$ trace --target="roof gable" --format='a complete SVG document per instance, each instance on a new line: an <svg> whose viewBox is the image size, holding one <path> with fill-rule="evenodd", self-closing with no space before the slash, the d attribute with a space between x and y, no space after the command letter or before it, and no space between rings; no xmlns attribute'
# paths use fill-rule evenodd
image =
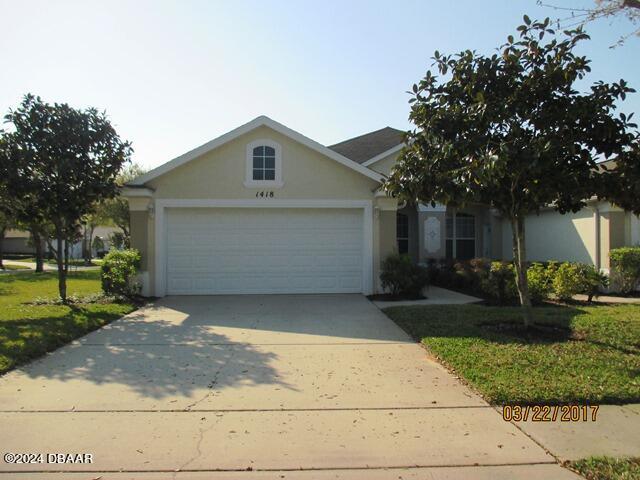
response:
<svg viewBox="0 0 640 480"><path fill-rule="evenodd" d="M136 178L128 184L132 186L141 185L197 158L216 148L221 146L261 126L266 126L291 139L298 142L367 177L382 183L383 176L329 148L265 116L261 116L182 155Z"/></svg>
<svg viewBox="0 0 640 480"><path fill-rule="evenodd" d="M344 141L328 147L338 153L360 164L364 164L367 161L403 144L403 137L405 132L390 127L386 127L379 130L358 136Z"/></svg>

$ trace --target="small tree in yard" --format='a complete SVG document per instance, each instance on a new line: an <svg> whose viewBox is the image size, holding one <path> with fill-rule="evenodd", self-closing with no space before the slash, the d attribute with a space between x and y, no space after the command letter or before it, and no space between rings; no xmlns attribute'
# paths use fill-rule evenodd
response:
<svg viewBox="0 0 640 480"><path fill-rule="evenodd" d="M45 236L46 227L42 218L41 213L28 197L17 196L9 194L6 184L0 178L0 215L9 220L9 224L12 228L16 228L29 231L31 235L30 241L35 249L36 271L38 273L43 272L43 247ZM0 158L5 151L6 153L8 147L6 134L0 129Z"/></svg>
<svg viewBox="0 0 640 480"><path fill-rule="evenodd" d="M4 120L11 125L11 130L3 133L0 151L0 180L9 196L20 199L24 206L20 220L26 223L33 220L29 216L35 212L43 222L52 225L58 269L59 293L62 301L66 302L66 279L68 260L68 240L76 237L83 218L92 212L94 204L117 194L116 178L122 167L129 159L132 150L130 144L121 140L105 114L92 108L84 110L75 109L66 104L49 104L32 95L26 95L20 106L6 115Z"/></svg>
<svg viewBox="0 0 640 480"><path fill-rule="evenodd" d="M29 231L31 237L30 241L35 251L36 269L34 270L38 273L44 272L44 246L47 239L48 233L51 229L50 226L44 223L40 223L37 219L39 215L35 214L31 216L26 215L23 211L23 218L30 218L31 220L27 223L21 223L25 230Z"/></svg>
<svg viewBox="0 0 640 480"><path fill-rule="evenodd" d="M581 29L566 31L560 37L549 27L550 21L534 22L525 16L517 39L511 36L494 56L487 57L468 50L452 56L435 53L434 60L442 80L430 72L413 88L410 118L416 128L407 134L407 145L385 186L389 193L408 200L459 206L472 202L484 203L499 211L511 224L517 287L526 327L533 322L526 270L525 217L549 205L561 213L580 210L594 194L606 199L611 193L610 180L617 179L617 189L629 191L632 182L631 178L624 179L614 170L606 172L606 181L595 165L598 158L618 156L624 162L638 161L627 153L637 147L638 133L630 133L630 117L614 116L615 102L633 90L622 80L613 84L595 83L586 94L574 90L574 83L590 71L589 60L574 53L574 46L589 38Z"/></svg>

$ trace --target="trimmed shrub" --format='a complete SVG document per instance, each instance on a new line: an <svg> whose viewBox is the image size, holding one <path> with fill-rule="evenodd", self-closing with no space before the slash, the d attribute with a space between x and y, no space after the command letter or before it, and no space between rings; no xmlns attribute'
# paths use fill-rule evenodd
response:
<svg viewBox="0 0 640 480"><path fill-rule="evenodd" d="M588 295L588 302L592 301L593 297L598 295L601 289L608 287L609 283L609 279L606 274L599 272L594 266L581 264L579 267L581 278L581 293Z"/></svg>
<svg viewBox="0 0 640 480"><path fill-rule="evenodd" d="M549 261L547 262L546 263L546 269L551 281L552 281L561 263L557 261Z"/></svg>
<svg viewBox="0 0 640 480"><path fill-rule="evenodd" d="M490 269L486 278L481 283L481 291L492 297L501 305L513 300L517 295L517 291L515 281L515 272L513 266L510 262L504 262L496 261L491 263Z"/></svg>
<svg viewBox="0 0 640 480"><path fill-rule="evenodd" d="M118 250L112 249L104 258L101 268L101 277L102 289L106 295L119 295L127 297L131 297L139 294L141 287L135 280L135 276L140 265L141 255L136 249Z"/></svg>
<svg viewBox="0 0 640 480"><path fill-rule="evenodd" d="M569 300L576 294L582 293L584 286L582 271L579 264L564 262L558 268L553 279L553 292L557 298L564 301Z"/></svg>
<svg viewBox="0 0 640 480"><path fill-rule="evenodd" d="M470 260L454 262L447 260L437 261L433 260L428 263L429 278L432 283L445 288L463 289L486 299L490 299L501 305L513 303L519 297L515 280L515 270L512 262L496 261L480 258ZM527 273L529 290L533 303L539 303L553 296L566 300L579 293L588 295L589 301L608 285L608 278L592 266L578 263L550 261L544 263L535 261L528 266Z"/></svg>
<svg viewBox="0 0 640 480"><path fill-rule="evenodd" d="M472 277L472 284L473 289L477 291L481 291L483 283L488 279L490 274L491 268L491 260L484 258L474 258L469 261L470 268L473 274Z"/></svg>
<svg viewBox="0 0 640 480"><path fill-rule="evenodd" d="M432 283L438 282L441 271L438 265L438 261L433 258L428 258L426 266L428 274L429 282Z"/></svg>
<svg viewBox="0 0 640 480"><path fill-rule="evenodd" d="M555 274L555 267L550 267L538 262L533 262L527 270L527 278L529 291L532 301L538 303L550 297L553 290L553 281Z"/></svg>
<svg viewBox="0 0 640 480"><path fill-rule="evenodd" d="M640 282L640 247L624 247L611 250L610 253L612 282L617 290L626 294L633 292L637 287Z"/></svg>
<svg viewBox="0 0 640 480"><path fill-rule="evenodd" d="M442 258L440 259L429 259L427 263L428 275L429 282L445 288L456 288L456 285L459 280L458 276L453 267L455 263L451 260Z"/></svg>
<svg viewBox="0 0 640 480"><path fill-rule="evenodd" d="M419 297L424 287L428 285L429 278L427 269L412 262L409 256L405 255L391 255L382 262L382 270L380 277L382 287L390 292L393 297Z"/></svg>
<svg viewBox="0 0 640 480"><path fill-rule="evenodd" d="M459 261L452 265L455 273L454 282L454 286L458 288L465 289L472 289L474 284L474 273L468 262L463 262Z"/></svg>

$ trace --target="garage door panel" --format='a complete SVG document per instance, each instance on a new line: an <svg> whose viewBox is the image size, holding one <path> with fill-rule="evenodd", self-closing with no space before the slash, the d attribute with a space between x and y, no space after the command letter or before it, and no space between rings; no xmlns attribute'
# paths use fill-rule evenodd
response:
<svg viewBox="0 0 640 480"><path fill-rule="evenodd" d="M362 209L250 209L234 208L204 209L167 209L167 293L172 294L288 293L354 293L362 291L363 251L363 230Z"/></svg>
<svg viewBox="0 0 640 480"><path fill-rule="evenodd" d="M349 276L344 276L339 278L339 288L344 289L350 290L351 289L355 289L359 287L361 283L361 277L357 276L347 277Z"/></svg>

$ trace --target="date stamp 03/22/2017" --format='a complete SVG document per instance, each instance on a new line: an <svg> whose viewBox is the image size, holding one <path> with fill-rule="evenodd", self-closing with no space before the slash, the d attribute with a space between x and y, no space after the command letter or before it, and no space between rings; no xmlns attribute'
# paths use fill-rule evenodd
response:
<svg viewBox="0 0 640 480"><path fill-rule="evenodd" d="M599 408L599 405L503 405L502 410L503 420L517 422L558 422L596 422Z"/></svg>

